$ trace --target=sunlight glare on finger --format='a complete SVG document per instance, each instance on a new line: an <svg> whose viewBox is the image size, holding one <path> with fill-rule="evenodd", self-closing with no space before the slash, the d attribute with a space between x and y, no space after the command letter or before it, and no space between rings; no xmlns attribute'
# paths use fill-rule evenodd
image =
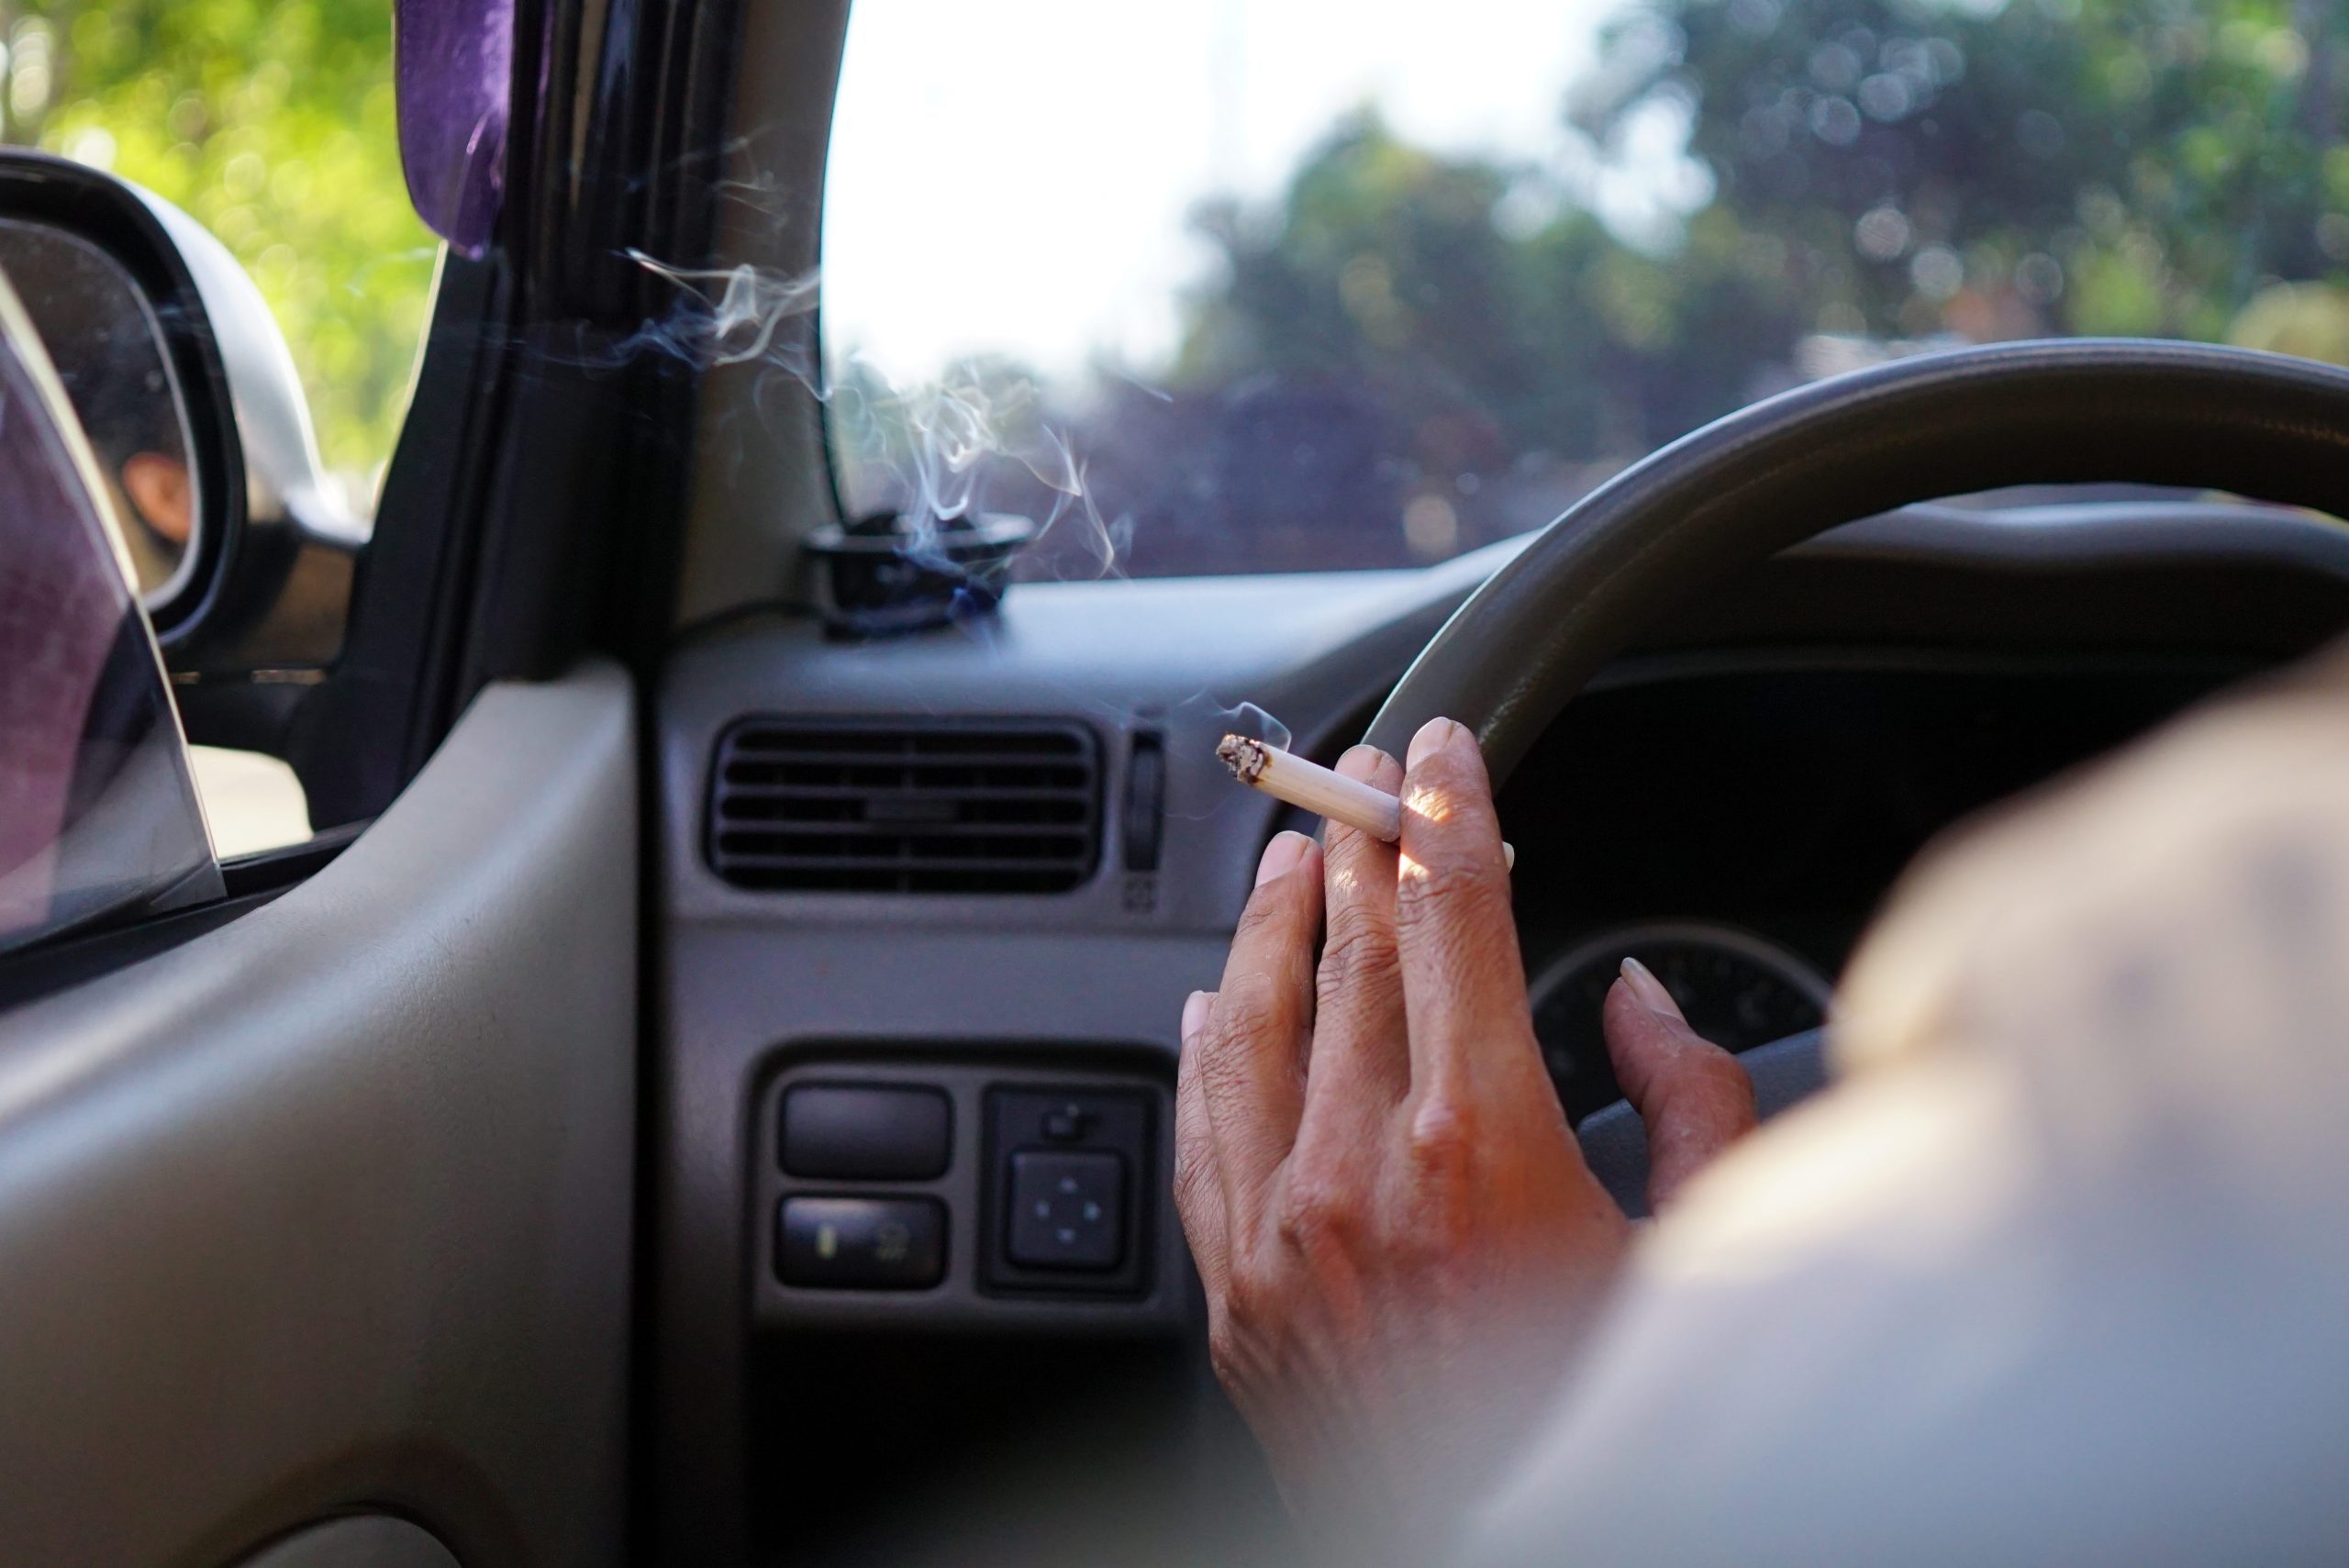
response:
<svg viewBox="0 0 2349 1568"><path fill-rule="evenodd" d="M1402 797L1404 809L1433 823L1441 824L1449 820L1454 808L1453 800L1447 791L1423 784L1408 785Z"/></svg>

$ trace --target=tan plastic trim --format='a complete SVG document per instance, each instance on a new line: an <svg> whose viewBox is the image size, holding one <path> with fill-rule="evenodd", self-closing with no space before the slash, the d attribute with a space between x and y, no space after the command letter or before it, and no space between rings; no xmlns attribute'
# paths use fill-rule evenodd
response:
<svg viewBox="0 0 2349 1568"><path fill-rule="evenodd" d="M210 934L0 1020L0 1539L9 1568L211 1568L327 1515L374 1509L418 1520L471 1567L616 1563L621 1541L636 1027L637 819L631 688L618 670L598 665L554 684L489 687L408 790L343 854L306 884Z"/></svg>

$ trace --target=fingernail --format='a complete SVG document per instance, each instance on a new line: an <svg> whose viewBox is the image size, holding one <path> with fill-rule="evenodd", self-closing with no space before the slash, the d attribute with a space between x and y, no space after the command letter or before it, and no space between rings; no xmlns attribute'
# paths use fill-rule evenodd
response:
<svg viewBox="0 0 2349 1568"><path fill-rule="evenodd" d="M1294 830L1286 830L1275 836L1264 851L1256 873L1255 885L1259 887L1296 868L1303 859L1312 841L1307 835Z"/></svg>
<svg viewBox="0 0 2349 1568"><path fill-rule="evenodd" d="M1198 1034L1206 1022L1210 1005L1209 995L1203 991L1192 991L1186 999L1181 1015L1180 1037L1186 1046Z"/></svg>
<svg viewBox="0 0 2349 1568"><path fill-rule="evenodd" d="M1450 744L1454 735L1464 728L1455 721L1447 717L1438 717L1429 721L1419 729L1410 742L1407 755L1407 767L1416 767L1429 757Z"/></svg>
<svg viewBox="0 0 2349 1568"><path fill-rule="evenodd" d="M1686 1024L1685 1016L1668 990L1653 973L1635 958L1625 956L1620 966L1620 974L1638 999L1653 1012L1679 1023Z"/></svg>
<svg viewBox="0 0 2349 1568"><path fill-rule="evenodd" d="M1367 744L1359 744L1349 749L1339 760L1335 771L1344 776L1364 782L1375 779L1388 758L1382 750Z"/></svg>

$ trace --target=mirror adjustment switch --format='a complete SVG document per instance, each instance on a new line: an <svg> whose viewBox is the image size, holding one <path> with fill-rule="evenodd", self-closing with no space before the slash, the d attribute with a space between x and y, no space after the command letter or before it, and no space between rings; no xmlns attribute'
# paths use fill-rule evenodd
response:
<svg viewBox="0 0 2349 1568"><path fill-rule="evenodd" d="M1152 1289L1152 1262L1161 1235L1154 1201L1162 1174L1152 1136L1161 1104L1156 1095L1137 1084L993 1084L984 1096L981 1148L984 1216L976 1262L979 1284L985 1292L1036 1296L1145 1297Z"/></svg>
<svg viewBox="0 0 2349 1568"><path fill-rule="evenodd" d="M924 1197L859 1197L792 1195L784 1199L778 1213L776 1270L783 1284L801 1287L863 1289L924 1289L938 1284L945 1268L945 1211L939 1200Z"/></svg>
<svg viewBox="0 0 2349 1568"><path fill-rule="evenodd" d="M920 1181L937 1177L946 1171L951 1156L951 1108L944 1092L926 1086L823 1084L799 1084L786 1090L782 1105L781 1153L783 1167L796 1177L835 1180Z"/></svg>
<svg viewBox="0 0 2349 1568"><path fill-rule="evenodd" d="M1011 1155L1007 1254L1013 1262L1025 1267L1097 1272L1114 1270L1123 1258L1125 1224L1124 1161L1113 1152L1025 1151Z"/></svg>

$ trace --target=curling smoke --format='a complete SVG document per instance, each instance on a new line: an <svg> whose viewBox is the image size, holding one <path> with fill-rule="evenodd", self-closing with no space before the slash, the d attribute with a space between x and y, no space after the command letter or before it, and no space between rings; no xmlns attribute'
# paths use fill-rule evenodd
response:
<svg viewBox="0 0 2349 1568"><path fill-rule="evenodd" d="M1219 727L1224 732L1255 740L1278 750L1286 751L1293 749L1294 738L1290 728L1264 708L1252 702L1243 702L1234 706L1216 709L1211 699L1204 699L1214 712Z"/></svg>
<svg viewBox="0 0 2349 1568"><path fill-rule="evenodd" d="M913 533L917 551L947 523L987 509L991 490L1022 475L1041 540L1056 531L1074 539L1096 577L1116 574L1130 545L1130 517L1105 516L1088 480L1085 460L1066 431L1047 418L1034 377L999 361L962 360L930 380L902 384L852 352L828 367L819 358L808 323L820 299L817 273L785 275L748 264L724 269L685 269L631 250L629 259L676 290L672 308L630 336L628 351L667 354L702 370L755 365L808 390L831 407L830 431L858 500L892 506ZM1254 702L1228 705L1203 692L1168 713L1169 729L1186 740L1184 763L1222 772L1213 756L1213 741L1230 732L1286 751L1295 745L1290 728ZM1220 806L1233 797L1219 788L1202 793ZM987 628L970 628L984 641Z"/></svg>
<svg viewBox="0 0 2349 1568"><path fill-rule="evenodd" d="M815 272L782 277L748 264L727 269L685 269L673 267L632 248L625 252L633 262L675 286L685 298L666 317L646 323L636 339L642 347L666 350L702 368L777 359L798 346L775 344L778 331L787 321L815 310L818 288ZM815 384L803 361L799 373L804 384Z"/></svg>
<svg viewBox="0 0 2349 1568"><path fill-rule="evenodd" d="M1250 701L1226 705L1210 693L1203 690L1163 711L1168 730L1215 739L1232 733L1284 751L1294 750L1294 735L1288 727L1261 706Z"/></svg>
<svg viewBox="0 0 2349 1568"><path fill-rule="evenodd" d="M1179 813L1189 820L1204 820L1234 806L1247 792L1230 790L1225 766L1217 757L1216 745L1225 735L1239 735L1283 751L1294 750L1294 737L1290 728L1264 708L1252 701L1227 705L1209 693L1201 692L1175 706L1165 715L1173 764L1209 781L1190 797L1209 803L1206 811Z"/></svg>
<svg viewBox="0 0 2349 1568"><path fill-rule="evenodd" d="M930 380L901 384L854 352L828 366L819 353L811 324L821 294L817 272L789 274L747 263L729 268L685 269L631 249L628 259L676 291L671 308L642 325L621 347L621 354L662 353L703 370L757 365L806 389L832 407L831 428L852 506L896 512L918 553L949 524L993 508L1020 511L1038 524L1038 545L1057 533L1063 546L1054 558L1082 560L1095 577L1119 574L1130 536L1130 518L1106 517L1088 481L1085 462L1063 428L1048 420L1034 377L998 361L959 361Z"/></svg>

